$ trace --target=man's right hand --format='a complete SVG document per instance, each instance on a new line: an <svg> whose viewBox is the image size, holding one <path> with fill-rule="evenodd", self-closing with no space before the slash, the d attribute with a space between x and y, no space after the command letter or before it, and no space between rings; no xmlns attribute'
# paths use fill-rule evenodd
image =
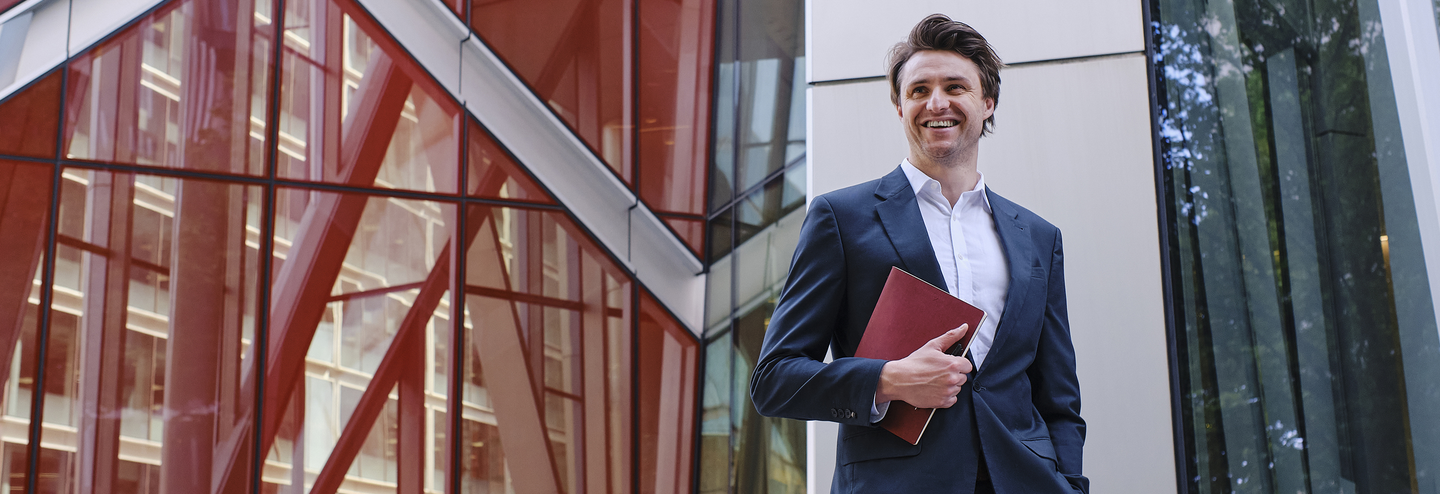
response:
<svg viewBox="0 0 1440 494"><path fill-rule="evenodd" d="M955 404L973 366L967 358L950 355L944 352L958 342L969 330L968 325L963 325L931 340L903 359L887 362L882 368L875 399L876 403L899 400L920 408L947 408Z"/></svg>

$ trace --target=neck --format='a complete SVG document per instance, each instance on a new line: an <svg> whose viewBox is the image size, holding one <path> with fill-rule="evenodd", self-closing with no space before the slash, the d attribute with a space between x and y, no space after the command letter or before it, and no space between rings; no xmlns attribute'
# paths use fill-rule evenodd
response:
<svg viewBox="0 0 1440 494"><path fill-rule="evenodd" d="M910 163L923 173L939 182L941 186L942 194L952 206L956 203L962 193L973 190L979 179L976 153L959 153L951 159L937 159L912 151L909 157Z"/></svg>

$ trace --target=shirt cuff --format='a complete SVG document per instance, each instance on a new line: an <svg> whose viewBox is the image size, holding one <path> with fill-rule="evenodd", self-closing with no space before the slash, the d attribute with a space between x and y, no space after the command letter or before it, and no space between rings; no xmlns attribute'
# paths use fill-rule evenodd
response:
<svg viewBox="0 0 1440 494"><path fill-rule="evenodd" d="M888 401L883 403L876 403L872 401L872 407L870 413L870 423L876 423L882 420L887 412L891 402Z"/></svg>

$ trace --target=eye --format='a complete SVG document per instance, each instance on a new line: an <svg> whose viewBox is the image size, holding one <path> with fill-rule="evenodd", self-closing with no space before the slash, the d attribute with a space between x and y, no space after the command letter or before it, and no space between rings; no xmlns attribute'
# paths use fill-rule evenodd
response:
<svg viewBox="0 0 1440 494"><path fill-rule="evenodd" d="M964 87L958 84L952 84L947 87L948 92L949 91L959 91L964 89Z"/></svg>

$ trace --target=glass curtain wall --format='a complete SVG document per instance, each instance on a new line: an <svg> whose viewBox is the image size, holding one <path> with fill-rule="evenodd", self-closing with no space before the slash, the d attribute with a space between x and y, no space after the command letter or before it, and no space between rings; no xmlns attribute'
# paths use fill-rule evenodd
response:
<svg viewBox="0 0 1440 494"><path fill-rule="evenodd" d="M760 417L749 399L748 384L774 305L786 277L804 215L806 172L805 137L806 125L803 2L791 0L725 0L721 2L717 55L714 151L710 171L708 283L705 378L703 384L701 431L700 491L706 493L731 492L799 493L805 491L805 424L801 421Z"/></svg>
<svg viewBox="0 0 1440 494"><path fill-rule="evenodd" d="M161 5L0 102L0 307L1 485L5 490L67 494L427 492L680 492L692 486L700 342L622 268L512 156L352 0L174 0Z"/></svg>
<svg viewBox="0 0 1440 494"><path fill-rule="evenodd" d="M527 1L449 0L453 11L491 48L608 167L700 257L703 253L705 228L705 165L709 151L711 90L715 41L716 0L541 0Z"/></svg>
<svg viewBox="0 0 1440 494"><path fill-rule="evenodd" d="M1440 466L1440 347L1423 254L1376 0L1152 0L1150 4L1163 206L1166 223L1178 390L1181 486L1188 492L1344 492L1349 493L1436 492Z"/></svg>

